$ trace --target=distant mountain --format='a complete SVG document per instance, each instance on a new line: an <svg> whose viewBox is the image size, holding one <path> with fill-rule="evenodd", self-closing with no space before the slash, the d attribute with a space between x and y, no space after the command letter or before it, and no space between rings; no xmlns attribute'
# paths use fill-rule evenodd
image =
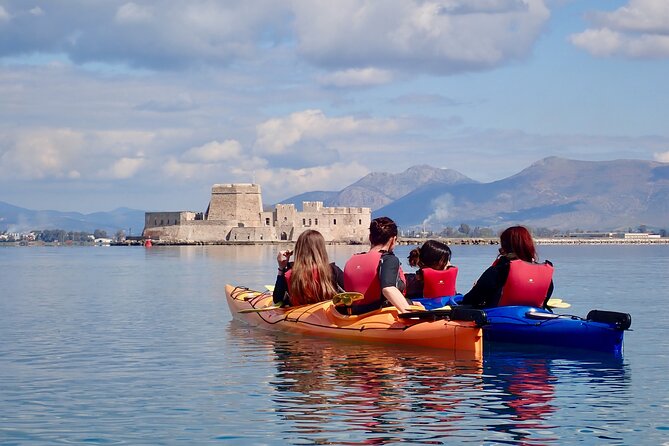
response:
<svg viewBox="0 0 669 446"><path fill-rule="evenodd" d="M22 232L31 230L60 229L71 231L84 231L92 233L96 229L106 230L110 236L120 229L127 231L132 227L133 234L140 234L144 226L144 211L125 208L121 208L108 212L100 212L88 214L73 212L62 212L49 210L39 211L22 208L0 201L0 231Z"/></svg>
<svg viewBox="0 0 669 446"><path fill-rule="evenodd" d="M461 224L500 227L516 223L560 229L624 229L644 224L651 227L666 228L669 224L669 164L638 160L621 160L597 162L572 160L550 156L535 163L512 177L489 183L469 183L452 185L428 184L377 210L373 216L390 215L402 226L423 225L451 226Z"/></svg>
<svg viewBox="0 0 669 446"><path fill-rule="evenodd" d="M425 185L439 185L476 184L476 181L452 169L443 169L425 165L412 166L403 172L396 174L381 172L371 173L349 186L338 192L328 191L307 192L287 199L280 203L292 203L299 207L303 201L323 201L325 206L333 206L369 207L374 210L385 206Z"/></svg>

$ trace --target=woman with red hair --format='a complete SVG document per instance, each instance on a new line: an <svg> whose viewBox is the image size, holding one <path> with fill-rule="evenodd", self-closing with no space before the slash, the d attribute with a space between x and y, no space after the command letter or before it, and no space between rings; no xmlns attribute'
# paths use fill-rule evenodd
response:
<svg viewBox="0 0 669 446"><path fill-rule="evenodd" d="M536 249L530 232L524 226L513 226L503 231L500 236L500 244L499 255L491 267L485 271L467 294L463 297L462 304L481 308L512 305L520 305L538 307L545 307L553 291L553 284L552 279L553 267L549 260L538 264Z"/></svg>

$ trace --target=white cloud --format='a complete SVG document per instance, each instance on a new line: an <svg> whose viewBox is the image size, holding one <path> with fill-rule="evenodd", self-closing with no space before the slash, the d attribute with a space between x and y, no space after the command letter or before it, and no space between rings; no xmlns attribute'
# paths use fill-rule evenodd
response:
<svg viewBox="0 0 669 446"><path fill-rule="evenodd" d="M136 175L144 163L142 148L154 140L154 135L148 132L132 131L96 131L88 132L66 128L27 128L9 136L5 136L6 144L0 157L0 173L3 177L19 180L58 179L126 179Z"/></svg>
<svg viewBox="0 0 669 446"><path fill-rule="evenodd" d="M98 175L100 178L116 180L124 180L135 176L145 163L145 160L141 158L128 158L124 157L116 161L108 168L101 171Z"/></svg>
<svg viewBox="0 0 669 446"><path fill-rule="evenodd" d="M390 83L394 78L391 72L387 70L383 70L375 68L364 68L362 69L351 69L339 71L318 77L318 81L321 85L339 87L362 87L380 85Z"/></svg>
<svg viewBox="0 0 669 446"><path fill-rule="evenodd" d="M42 129L18 136L0 158L0 171L2 175L10 178L27 179L60 178L73 178L78 176L77 169L72 167L76 162L77 155L83 152L85 148L85 139L83 134L69 129L46 130Z"/></svg>
<svg viewBox="0 0 669 446"><path fill-rule="evenodd" d="M38 6L36 6L29 11L29 13L35 16L43 16L45 13L43 9Z"/></svg>
<svg viewBox="0 0 669 446"><path fill-rule="evenodd" d="M3 22L7 22L10 20L10 16L6 10L0 4L0 23Z"/></svg>
<svg viewBox="0 0 669 446"><path fill-rule="evenodd" d="M242 148L241 144L235 140L226 140L222 142L214 141L210 142L198 147L194 147L186 151L183 156L184 160L199 162L219 162L230 161L238 158L241 156Z"/></svg>
<svg viewBox="0 0 669 446"><path fill-rule="evenodd" d="M328 85L351 86L375 85L389 81L397 72L449 74L466 71L490 69L527 56L551 15L544 0L388 0L381 2L358 0L294 0L290 2L277 2L273 0L249 0L238 2L189 1L165 0L152 6L150 2L91 2L87 0L53 0L36 8L21 10L18 1L15 25L0 31L0 39L13 42L0 48L0 55L15 55L65 53L75 63L97 62L163 70L203 65L225 65L238 60L258 60L281 49L292 55L296 50L311 63L337 72L321 80ZM49 20L38 24L28 18L30 11L48 14ZM9 14L1 8L0 19L8 20Z"/></svg>
<svg viewBox="0 0 669 446"><path fill-rule="evenodd" d="M320 110L311 109L293 113L287 117L271 119L260 124L256 127L257 137L254 148L257 154L283 154L291 151L299 141L306 139L324 140L328 138L336 139L357 134L365 134L394 133L401 129L400 123L393 119L366 119L349 116L329 118Z"/></svg>
<svg viewBox="0 0 669 446"><path fill-rule="evenodd" d="M669 163L669 151L665 151L667 152L662 152L654 153L654 159L659 162L668 163Z"/></svg>
<svg viewBox="0 0 669 446"><path fill-rule="evenodd" d="M550 16L550 12L542 0L517 0L485 1L453 0L449 1L389 0L381 2L295 0L295 31L298 37L300 54L315 64L330 68L362 68L371 67L402 71L447 74L475 70L488 69L512 60L526 57Z"/></svg>
<svg viewBox="0 0 669 446"><path fill-rule="evenodd" d="M150 20L153 18L153 14L150 8L138 5L132 2L121 5L115 14L115 20L120 23L132 23L145 22Z"/></svg>
<svg viewBox="0 0 669 446"><path fill-rule="evenodd" d="M263 195L268 202L280 200L306 191L321 190L339 190L358 180L369 172L370 170L356 162L343 163L339 162L328 166L321 166L299 169L258 169L255 173L256 181L263 186ZM236 174L244 173L232 169Z"/></svg>
<svg viewBox="0 0 669 446"><path fill-rule="evenodd" d="M612 12L598 12L588 15L595 27L570 36L570 42L596 56L611 56L616 55L633 58L660 58L669 57L669 3L665 0L630 0L628 4Z"/></svg>

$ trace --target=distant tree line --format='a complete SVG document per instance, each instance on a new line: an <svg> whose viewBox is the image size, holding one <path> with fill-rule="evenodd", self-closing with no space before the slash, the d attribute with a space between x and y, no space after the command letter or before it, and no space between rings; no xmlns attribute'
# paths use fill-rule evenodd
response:
<svg viewBox="0 0 669 446"><path fill-rule="evenodd" d="M471 226L465 223L461 223L458 227L449 226L445 227L440 231L422 231L414 229L406 231L403 234L410 237L423 237L436 236L450 238L493 238L498 236L501 230L496 230L489 227ZM571 230L561 230L542 227L535 227L527 226L534 237L544 238L548 238L588 232L612 232L610 231L594 231L590 230L586 231L578 228ZM627 228L626 232L633 233L635 232L642 233L654 232L646 225L639 225L636 229L631 227ZM656 232L662 237L667 237L668 233L667 229L661 229Z"/></svg>
<svg viewBox="0 0 669 446"><path fill-rule="evenodd" d="M66 241L79 242L88 242L93 240L91 239L107 238L107 231L96 229L93 234L83 231L79 232L75 231L67 231L60 229L55 229L53 230L48 230L34 231L35 239L38 240L49 243L56 242L65 243Z"/></svg>

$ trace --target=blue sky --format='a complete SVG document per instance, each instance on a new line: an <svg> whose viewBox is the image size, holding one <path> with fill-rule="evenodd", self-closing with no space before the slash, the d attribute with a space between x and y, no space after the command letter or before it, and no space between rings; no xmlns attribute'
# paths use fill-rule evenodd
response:
<svg viewBox="0 0 669 446"><path fill-rule="evenodd" d="M587 160L640 159L669 163L669 2L665 0L581 1L561 0L363 0L124 1L52 0L46 1L0 0L0 200L28 208L88 212L109 210L122 206L148 210L205 210L212 183L255 182L261 184L266 204L311 190L339 190L372 171L400 172L416 163L451 168L482 182L510 176L548 155Z"/></svg>

